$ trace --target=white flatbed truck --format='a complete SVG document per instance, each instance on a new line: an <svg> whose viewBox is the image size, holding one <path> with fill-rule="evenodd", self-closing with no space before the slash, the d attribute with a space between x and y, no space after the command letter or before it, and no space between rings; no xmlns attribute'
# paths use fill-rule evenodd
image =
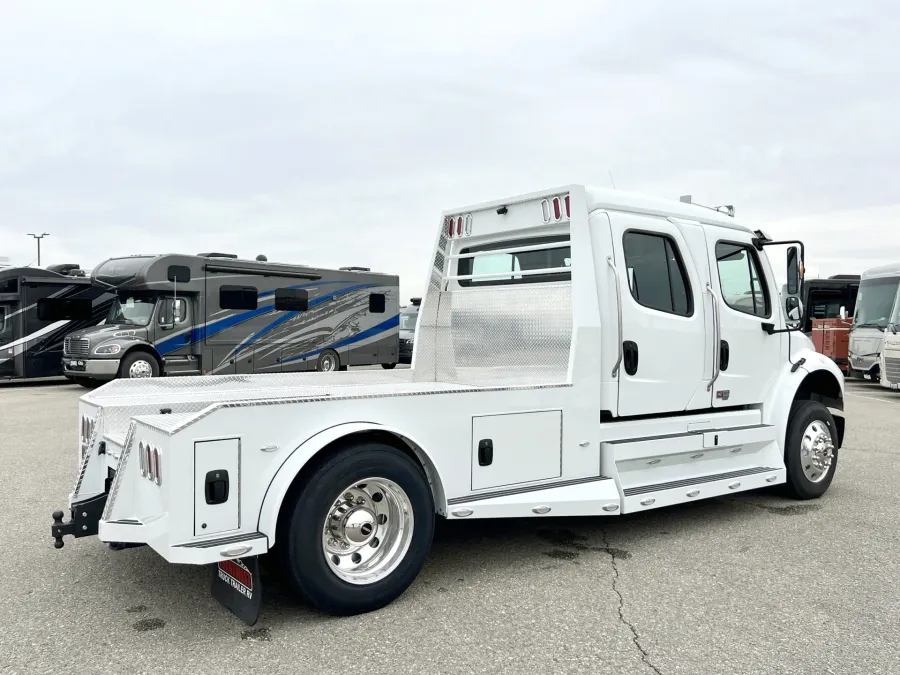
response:
<svg viewBox="0 0 900 675"><path fill-rule="evenodd" d="M79 466L67 522L58 510L50 530L59 549L65 535L95 536L114 547L147 544L168 562L213 566L213 595L249 625L258 620L260 596L258 557L272 551L296 593L325 612L342 615L366 612L391 603L415 580L427 557L437 516L450 519L574 516L611 517L780 484L797 499L819 498L831 485L844 432L842 373L802 333L802 305L792 296L783 310L765 247L789 244L787 287L799 289L803 266L803 244L774 241L716 209L621 192L573 185L444 212L427 271L427 288L422 302L411 369L112 381L79 399Z"/></svg>

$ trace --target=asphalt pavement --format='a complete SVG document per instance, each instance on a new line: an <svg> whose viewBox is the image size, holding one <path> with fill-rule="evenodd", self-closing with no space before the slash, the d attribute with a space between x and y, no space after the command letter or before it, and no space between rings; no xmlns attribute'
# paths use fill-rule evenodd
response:
<svg viewBox="0 0 900 675"><path fill-rule="evenodd" d="M76 475L77 399L85 390L67 383L0 387L0 537L7 562L0 591L0 672L13 674L86 673L294 674L581 673L727 675L899 674L900 670L900 450L900 395L867 383L849 382L846 406L848 429L834 484L821 500L799 503L761 491L625 517L483 521L440 523L426 569L405 596L381 611L345 619L322 616L297 603L274 578L266 574L261 621L250 630L210 598L210 570L169 564L147 547L114 552L93 538L66 541L65 549L55 550L50 536L51 512L64 507Z"/></svg>

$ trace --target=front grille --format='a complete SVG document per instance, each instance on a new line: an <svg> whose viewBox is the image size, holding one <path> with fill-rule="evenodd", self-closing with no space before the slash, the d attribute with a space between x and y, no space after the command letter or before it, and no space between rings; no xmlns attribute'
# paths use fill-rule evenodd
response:
<svg viewBox="0 0 900 675"><path fill-rule="evenodd" d="M64 356L84 357L88 356L90 344L89 340L85 338L78 338L66 337L64 341Z"/></svg>
<svg viewBox="0 0 900 675"><path fill-rule="evenodd" d="M886 380L890 383L900 383L900 358L889 357L885 357L885 373L884 373Z"/></svg>

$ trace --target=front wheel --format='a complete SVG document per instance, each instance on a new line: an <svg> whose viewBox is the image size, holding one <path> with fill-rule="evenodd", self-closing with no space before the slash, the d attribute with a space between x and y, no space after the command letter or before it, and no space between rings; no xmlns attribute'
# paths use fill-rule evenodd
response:
<svg viewBox="0 0 900 675"><path fill-rule="evenodd" d="M832 482L837 465L838 451L836 440L838 436L834 419L826 407L820 402L804 400L793 404L787 428L785 458L787 473L786 489L791 496L797 499L813 499L819 497L826 492Z"/></svg>
<svg viewBox="0 0 900 675"><path fill-rule="evenodd" d="M433 536L435 515L432 496L423 470L413 459L395 448L377 443L365 443L344 449L328 457L295 489L286 497L279 523L279 547L282 567L293 589L319 610L336 615L360 614L381 608L401 596L413 582L423 567Z"/></svg>
<svg viewBox="0 0 900 675"><path fill-rule="evenodd" d="M131 379L138 378L150 378L159 376L159 365L154 357L142 351L135 351L127 355L122 360L120 367L120 377Z"/></svg>

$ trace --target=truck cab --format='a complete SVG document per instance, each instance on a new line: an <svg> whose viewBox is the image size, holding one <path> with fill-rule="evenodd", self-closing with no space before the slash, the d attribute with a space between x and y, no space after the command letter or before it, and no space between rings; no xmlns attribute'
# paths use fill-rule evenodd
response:
<svg viewBox="0 0 900 675"><path fill-rule="evenodd" d="M116 292L116 297L103 324L71 332L66 338L63 362L64 374L93 382L107 381L117 377L138 378L159 376L162 363L156 344L171 335L173 331L188 329L192 326L192 299L183 295L178 297L170 293L140 290L126 291ZM191 356L190 344L186 344L184 348L169 355L170 359ZM189 368L193 372L197 372L197 368Z"/></svg>
<svg viewBox="0 0 900 675"><path fill-rule="evenodd" d="M860 282L849 340L849 376L855 379L864 379L878 383L881 378L881 363L886 331L900 292L900 264L895 263L866 270L861 276Z"/></svg>
<svg viewBox="0 0 900 675"><path fill-rule="evenodd" d="M834 362L817 352L802 331L803 308L798 296L804 268L803 242L778 241L734 218L733 211L574 184L447 210L436 225L410 368L393 370L119 381L81 397L70 521L59 510L50 529L59 548L65 536L97 536L106 543L148 545L169 563L211 565L215 597L249 624L259 613L259 556L273 554L291 590L317 608L340 615L370 612L401 596L423 569L438 519L614 517L772 486L801 501L823 497L834 477L844 436L844 379ZM783 308L767 250L787 246L787 293Z"/></svg>
<svg viewBox="0 0 900 675"><path fill-rule="evenodd" d="M190 339L195 319L196 307L203 283L190 279L187 256L159 256L137 255L106 260L93 269L92 276L96 283L111 288L115 298L103 324L71 332L66 336L62 359L64 374L86 386L93 386L118 378L147 378L167 374L199 374L199 363L196 350ZM167 273L170 267L188 272L181 284Z"/></svg>

